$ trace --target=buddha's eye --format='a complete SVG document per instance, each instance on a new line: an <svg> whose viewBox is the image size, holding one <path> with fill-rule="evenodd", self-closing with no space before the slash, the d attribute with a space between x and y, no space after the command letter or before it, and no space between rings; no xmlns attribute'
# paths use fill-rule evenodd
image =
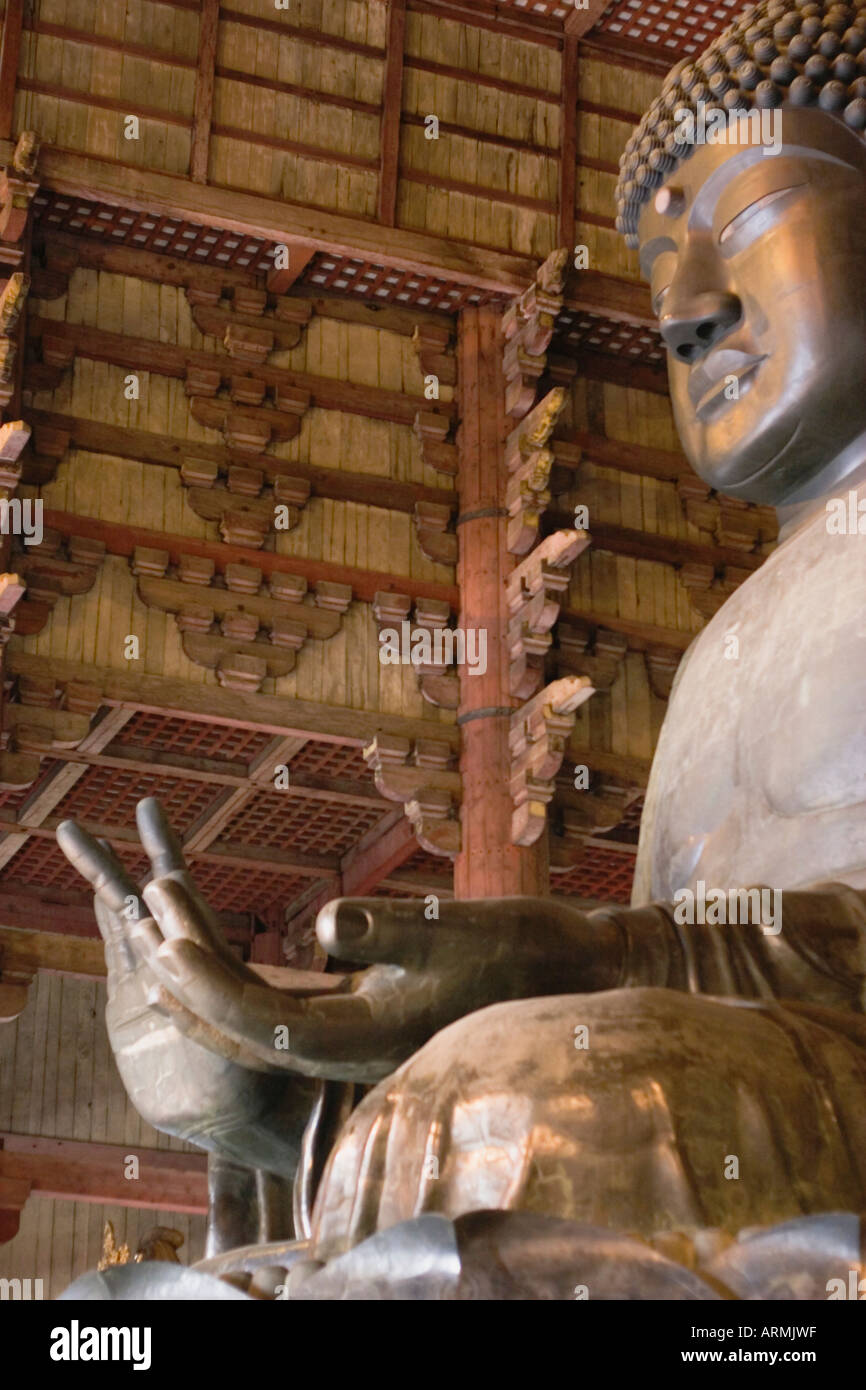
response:
<svg viewBox="0 0 866 1390"><path fill-rule="evenodd" d="M770 223L762 216L767 210L798 193L806 185L800 184L783 188L767 194L750 204L727 224L718 236L719 247L727 247L730 252L735 249L731 244L733 238L744 232L748 232L748 241L765 230Z"/></svg>

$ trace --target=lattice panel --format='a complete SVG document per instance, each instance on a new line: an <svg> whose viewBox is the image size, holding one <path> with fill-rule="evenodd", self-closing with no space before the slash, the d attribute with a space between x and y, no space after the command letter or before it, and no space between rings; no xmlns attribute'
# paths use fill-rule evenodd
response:
<svg viewBox="0 0 866 1390"><path fill-rule="evenodd" d="M317 254L305 269L301 278L302 282L349 297L357 297L371 303L394 303L455 313L467 305L483 305L498 298L491 292L451 282L446 279L398 269L367 260L336 256L323 252Z"/></svg>
<svg viewBox="0 0 866 1390"><path fill-rule="evenodd" d="M746 0L616 0L604 14L593 32L609 34L613 37L639 43L671 55L672 62L682 57L698 54L747 7Z"/></svg>
<svg viewBox="0 0 866 1390"><path fill-rule="evenodd" d="M35 198L35 219L37 224L73 233L89 235L104 241L137 249L169 254L205 264L254 271L272 270L273 244L263 240L154 214L125 209L91 200L42 191Z"/></svg>
<svg viewBox="0 0 866 1390"><path fill-rule="evenodd" d="M69 863L53 839L33 836L27 841L0 873L0 879L6 887L14 882L27 886L51 888L76 893L87 893L87 885L79 874ZM131 847L117 853L131 877L138 883L150 875L149 861L143 853ZM46 930L51 930L51 923L46 921ZM58 906L58 915L62 914L62 907Z"/></svg>
<svg viewBox="0 0 866 1390"><path fill-rule="evenodd" d="M635 856L627 852L602 850L593 846L580 864L564 873L551 875L551 890L554 894L578 897L606 902L629 904L634 874Z"/></svg>
<svg viewBox="0 0 866 1390"><path fill-rule="evenodd" d="M135 826L135 808L138 801L146 796L157 796L171 824L183 836L203 813L212 805L219 794L220 788L206 783L187 781L175 777L92 766L70 790L53 813L60 818L73 818L81 822L126 827Z"/></svg>
<svg viewBox="0 0 866 1390"><path fill-rule="evenodd" d="M196 884L212 908L218 912L230 911L260 913L277 904L281 906L288 903L309 885L310 878L276 873L269 870L245 866L221 865L200 860L190 854L189 862Z"/></svg>
<svg viewBox="0 0 866 1390"><path fill-rule="evenodd" d="M572 355L582 350L588 350L630 361L655 364L665 364L667 355L660 335L651 329L610 321L591 313L562 310L557 321L557 333L554 350Z"/></svg>
<svg viewBox="0 0 866 1390"><path fill-rule="evenodd" d="M558 20L562 20L568 16L574 6L561 0L498 0L497 9L505 15L510 11L530 17L541 17Z"/></svg>
<svg viewBox="0 0 866 1390"><path fill-rule="evenodd" d="M333 778L346 778L358 783L363 782L373 786L373 778L363 758L362 750L357 747L337 744L310 742L292 758L289 767L290 774L300 774Z"/></svg>
<svg viewBox="0 0 866 1390"><path fill-rule="evenodd" d="M260 731L206 723L200 721L139 712L119 732L118 741L124 744L148 748L154 751L251 763L272 741L272 735Z"/></svg>
<svg viewBox="0 0 866 1390"><path fill-rule="evenodd" d="M226 842L322 854L341 854L356 844L365 833L380 821L387 810L330 804L300 795L282 796L278 792L262 793L242 808L223 830L221 839Z"/></svg>
<svg viewBox="0 0 866 1390"><path fill-rule="evenodd" d="M40 226L93 237L100 241L179 257L206 265L264 273L272 271L275 244L261 239L162 216L117 207L44 191L36 195L36 221ZM455 313L468 304L482 305L498 298L493 293L437 277L393 268L381 263L318 252L306 267L298 281L346 297L356 297L370 303L395 303Z"/></svg>

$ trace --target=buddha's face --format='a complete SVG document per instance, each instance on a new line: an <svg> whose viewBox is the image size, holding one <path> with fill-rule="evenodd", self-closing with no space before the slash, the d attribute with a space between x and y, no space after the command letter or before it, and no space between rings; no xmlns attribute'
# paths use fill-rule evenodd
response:
<svg viewBox="0 0 866 1390"><path fill-rule="evenodd" d="M684 450L698 474L722 493L774 506L809 495L809 484L866 433L866 147L862 139L822 111L783 109L781 150L770 157L759 147L729 143L698 145L643 209L639 226L641 263L669 352L669 377L676 422Z"/></svg>

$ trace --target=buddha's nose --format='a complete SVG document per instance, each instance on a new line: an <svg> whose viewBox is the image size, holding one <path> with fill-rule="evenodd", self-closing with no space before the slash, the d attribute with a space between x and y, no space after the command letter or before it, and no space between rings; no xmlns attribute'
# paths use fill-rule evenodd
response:
<svg viewBox="0 0 866 1390"><path fill-rule="evenodd" d="M673 295L669 290L660 321L661 334L669 350L677 359L686 363L693 363L699 360L739 322L742 316L741 302L736 295L723 291L711 291L685 297L679 303L673 302Z"/></svg>

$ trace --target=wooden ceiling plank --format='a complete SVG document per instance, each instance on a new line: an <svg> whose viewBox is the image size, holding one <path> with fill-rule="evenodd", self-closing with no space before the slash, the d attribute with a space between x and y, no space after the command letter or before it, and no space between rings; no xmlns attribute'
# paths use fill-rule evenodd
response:
<svg viewBox="0 0 866 1390"><path fill-rule="evenodd" d="M578 42L576 37L566 34L562 58L561 131L561 146L559 154L559 245L568 248L570 256L574 245L577 166L577 146Z"/></svg>
<svg viewBox="0 0 866 1390"><path fill-rule="evenodd" d="M207 180L215 78L215 64L219 22L220 0L202 0L199 28L199 43L189 170L191 181L204 184Z"/></svg>

